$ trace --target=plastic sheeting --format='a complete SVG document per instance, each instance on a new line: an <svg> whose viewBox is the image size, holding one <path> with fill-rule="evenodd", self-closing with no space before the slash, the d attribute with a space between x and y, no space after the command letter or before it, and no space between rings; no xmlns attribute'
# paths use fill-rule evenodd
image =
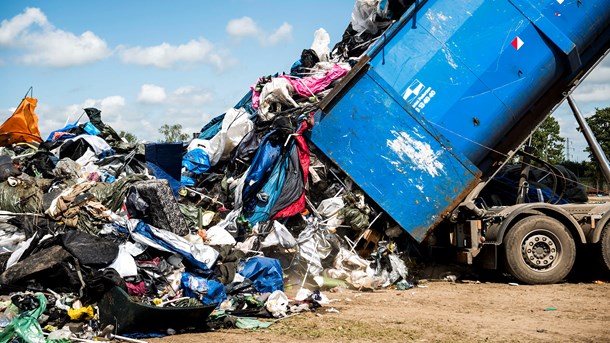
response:
<svg viewBox="0 0 610 343"><path fill-rule="evenodd" d="M207 171L211 166L209 157L206 151L202 148L196 148L191 150L184 155L182 162L182 167L191 172L198 175L203 173Z"/></svg>
<svg viewBox="0 0 610 343"><path fill-rule="evenodd" d="M299 255L303 260L307 262L308 267L307 268L311 275L318 275L323 271L322 260L330 254L332 247L324 235L324 232L318 228L316 223L310 223L298 236L297 240L299 247Z"/></svg>
<svg viewBox="0 0 610 343"><path fill-rule="evenodd" d="M177 253L183 257L194 266L200 269L205 274L209 274L211 266L216 262L217 254L215 258L203 258L200 261L201 255L193 255L191 252L191 244L183 238L169 231L158 229L145 223L141 220L135 227L131 233L135 241L147 245L151 246L159 250L173 252Z"/></svg>
<svg viewBox="0 0 610 343"><path fill-rule="evenodd" d="M113 269L117 271L122 278L133 276L137 275L137 266L133 257L128 251L128 249L124 243L123 245L119 246L119 252L116 258L108 267Z"/></svg>
<svg viewBox="0 0 610 343"><path fill-rule="evenodd" d="M255 289L260 292L273 292L277 290L284 290L283 272L279 260L271 258L259 256L255 256L248 259L241 270L238 270L239 274L253 281Z"/></svg>
<svg viewBox="0 0 610 343"><path fill-rule="evenodd" d="M193 298L199 299L204 304L208 305L220 303L226 299L225 287L220 282L203 278L186 272L182 273L181 282L181 287L184 291L184 295Z"/></svg>
<svg viewBox="0 0 610 343"><path fill-rule="evenodd" d="M294 86L288 79L281 77L278 78L273 78L270 82L266 83L261 92L259 108L259 118L264 121L268 121L275 117L274 113L270 112L272 105L286 105L295 108L300 107L292 97L292 95L295 91Z"/></svg>
<svg viewBox="0 0 610 343"><path fill-rule="evenodd" d="M284 225L283 225L277 221L273 221L273 229L267 236L263 242L261 242L261 248L264 248L278 245L282 247L287 249L295 247L297 244L296 240Z"/></svg>
<svg viewBox="0 0 610 343"><path fill-rule="evenodd" d="M220 131L209 140L193 139L189 145L188 150L190 151L197 148L201 148L208 154L210 166L213 166L220 162L228 159L232 150L237 146L244 136L254 128L254 124L249 118L248 112L243 109L232 109L227 111L223 119Z"/></svg>
<svg viewBox="0 0 610 343"><path fill-rule="evenodd" d="M38 308L31 310L22 312L9 323L0 334L0 342L12 342L14 337L18 337L18 341L22 341L26 343L46 343L46 341L41 328L38 322L38 319L45 310L47 301L43 294L37 293L35 296L39 304Z"/></svg>
<svg viewBox="0 0 610 343"><path fill-rule="evenodd" d="M325 29L321 28L316 30L314 34L314 39L310 48L315 51L321 62L325 62L329 61L329 55L330 51L329 47L330 41L330 37L328 33Z"/></svg>
<svg viewBox="0 0 610 343"><path fill-rule="evenodd" d="M339 217L339 212L345 205L342 197L334 197L323 200L319 205L317 209L318 213L325 219L325 225L328 230L333 230L343 223L343 219Z"/></svg>
<svg viewBox="0 0 610 343"><path fill-rule="evenodd" d="M388 27L390 23L388 20L390 15L388 7L388 0L356 0L356 2L352 14L351 24L354 30L360 33L366 32L371 34L375 34L382 29Z"/></svg>

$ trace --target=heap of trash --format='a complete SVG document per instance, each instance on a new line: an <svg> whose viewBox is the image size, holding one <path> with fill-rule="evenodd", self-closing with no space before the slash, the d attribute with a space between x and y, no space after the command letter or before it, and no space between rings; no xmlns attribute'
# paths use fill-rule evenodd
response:
<svg viewBox="0 0 610 343"><path fill-rule="evenodd" d="M37 342L76 339L144 337L223 327L253 328L270 326L270 321L259 321L252 318L283 318L328 304L328 298L321 292L338 287L372 290L397 284L406 288L414 282L405 262L418 251L406 233L379 210L350 180L306 139L319 104L358 61L359 57L406 8L402 1L357 1L351 21L340 42L330 49L328 34L322 29L317 31L311 48L305 49L288 73L261 76L235 106L208 122L191 142L163 143L129 143L103 121L101 111L95 108L83 109L89 119L55 130L44 140L40 137L35 110L37 99L26 96L15 112L0 128L0 294L0 341Z"/></svg>

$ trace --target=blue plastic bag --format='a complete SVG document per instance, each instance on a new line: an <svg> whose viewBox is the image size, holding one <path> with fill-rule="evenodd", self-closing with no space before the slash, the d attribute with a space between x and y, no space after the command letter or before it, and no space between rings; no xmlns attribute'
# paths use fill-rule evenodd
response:
<svg viewBox="0 0 610 343"><path fill-rule="evenodd" d="M184 295L200 300L203 304L210 305L215 304L219 304L227 298L226 295L224 285L218 281L207 279L185 272L181 276L181 288L184 289Z"/></svg>
<svg viewBox="0 0 610 343"><path fill-rule="evenodd" d="M256 256L248 259L245 263L242 270L238 273L252 281L256 290L260 292L273 292L277 290L284 290L283 272L279 260L261 256Z"/></svg>

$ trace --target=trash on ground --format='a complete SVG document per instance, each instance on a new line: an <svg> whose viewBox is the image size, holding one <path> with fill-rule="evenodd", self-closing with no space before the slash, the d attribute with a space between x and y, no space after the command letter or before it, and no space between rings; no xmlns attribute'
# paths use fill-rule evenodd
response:
<svg viewBox="0 0 610 343"><path fill-rule="evenodd" d="M328 34L322 29L316 32L312 47L303 51L288 73L265 75L254 81L238 104L203 125L200 133L189 142L167 143L129 142L103 121L102 112L95 108L84 109L88 122L75 121L53 131L45 140L39 134L35 111L37 99L26 96L14 114L1 126L0 167L0 292L7 295L0 299L0 341L40 342L65 339L87 341L98 337L123 340L221 328L260 329L273 324L264 318L282 319L330 304L329 298L320 290L338 292L344 289L373 290L394 285L401 290L413 287L413 278L407 265L416 246L402 235L406 234L374 205L359 188L306 139L306 134L315 124L313 115L325 97L356 64L359 57L405 9L389 16L385 2L374 1L375 7L356 0L354 16L341 41L331 49ZM300 287L294 300L283 292ZM340 312L332 307L326 312Z"/></svg>

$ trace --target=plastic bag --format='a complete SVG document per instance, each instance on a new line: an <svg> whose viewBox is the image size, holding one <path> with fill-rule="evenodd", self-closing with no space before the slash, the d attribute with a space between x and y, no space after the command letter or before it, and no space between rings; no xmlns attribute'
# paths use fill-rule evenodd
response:
<svg viewBox="0 0 610 343"><path fill-rule="evenodd" d="M194 258L206 264L209 269L213 269L217 259L219 255L218 251L211 247L203 244L192 244L190 249L190 253L192 254Z"/></svg>
<svg viewBox="0 0 610 343"><path fill-rule="evenodd" d="M72 321L83 321L93 319L94 315L94 311L92 306L90 304L89 306L76 309L71 309L73 308L68 309L68 315Z"/></svg>
<svg viewBox="0 0 610 343"><path fill-rule="evenodd" d="M11 322L0 334L0 342L7 342L16 337L20 338L24 343L45 343L45 338L41 328L37 320L46 308L46 299L44 295L40 294L36 294L35 297L39 303L39 307L33 310L23 312L16 317Z"/></svg>
<svg viewBox="0 0 610 343"><path fill-rule="evenodd" d="M321 28L316 30L314 34L314 40L311 47L316 53L320 60L326 62L329 60L329 54L330 50L329 47L330 41L330 37L328 33L325 29Z"/></svg>
<svg viewBox="0 0 610 343"><path fill-rule="evenodd" d="M124 278L129 276L133 276L137 275L137 266L133 257L128 251L128 249L125 244L119 246L119 252L116 258L108 267L114 269L118 272L120 276Z"/></svg>
<svg viewBox="0 0 610 343"><path fill-rule="evenodd" d="M199 300L204 304L208 305L213 304L220 304L227 298L226 295L224 285L217 281L213 280L209 280L184 272L186 273L182 273L181 282L181 287L184 291L185 295Z"/></svg>
<svg viewBox="0 0 610 343"><path fill-rule="evenodd" d="M265 304L265 308L276 318L285 317L288 306L289 301L287 296L281 290L277 290L270 294Z"/></svg>
<svg viewBox="0 0 610 343"><path fill-rule="evenodd" d="M209 158L209 162L212 167L220 161L227 160L234 148L238 145L245 135L251 131L254 127L254 123L249 119L249 115L243 108L239 109L228 109L225 114L220 131L215 136L208 140L193 139L188 147L189 151L199 148L203 149L207 154Z"/></svg>
<svg viewBox="0 0 610 343"><path fill-rule="evenodd" d="M279 245L284 248L292 248L298 244L295 239L285 226L277 221L273 221L273 231L270 232L265 239L261 244L261 248L264 248L272 246Z"/></svg>

